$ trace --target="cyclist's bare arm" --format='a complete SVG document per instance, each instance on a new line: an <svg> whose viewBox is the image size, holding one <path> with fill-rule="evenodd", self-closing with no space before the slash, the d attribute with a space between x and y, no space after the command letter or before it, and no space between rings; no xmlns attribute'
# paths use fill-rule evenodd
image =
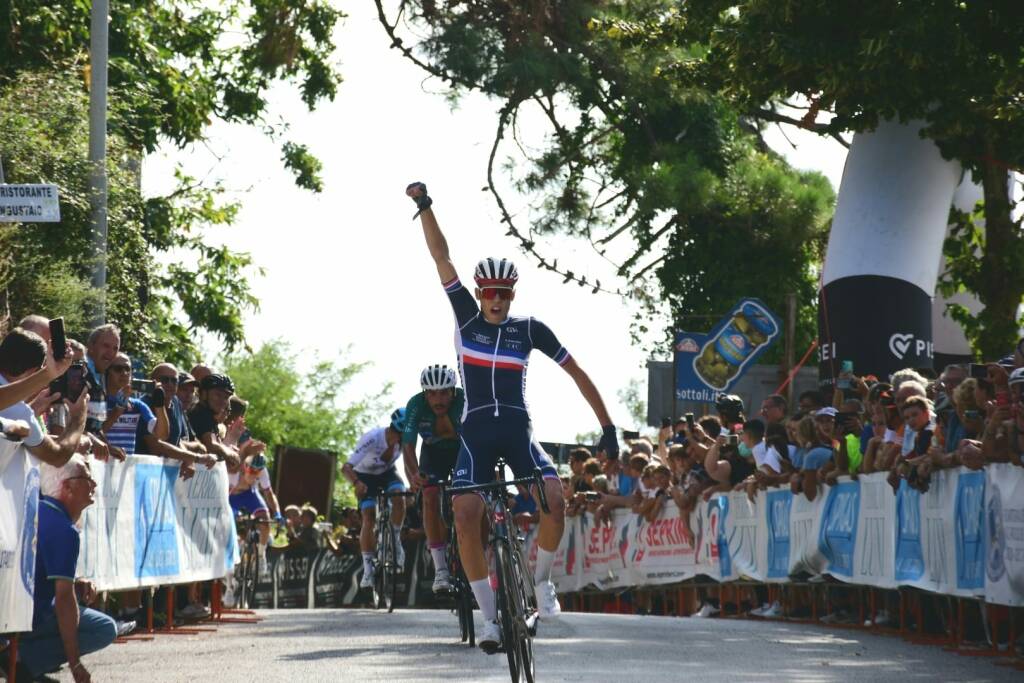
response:
<svg viewBox="0 0 1024 683"><path fill-rule="evenodd" d="M420 218L428 248L437 268L441 281L445 283L449 282L458 276L450 258L447 241L440 229L432 209L428 208L420 214Z"/></svg>
<svg viewBox="0 0 1024 683"><path fill-rule="evenodd" d="M436 265L440 278L443 283L449 282L456 278L457 274L451 261L447 241L440 229L432 209L428 207L420 212L420 219L429 252ZM406 190L410 197L415 198L421 190L415 185Z"/></svg>
<svg viewBox="0 0 1024 683"><path fill-rule="evenodd" d="M562 367L572 377L581 393L593 410L601 426L603 427L613 424L600 393L587 374L578 364L574 358L570 358Z"/></svg>

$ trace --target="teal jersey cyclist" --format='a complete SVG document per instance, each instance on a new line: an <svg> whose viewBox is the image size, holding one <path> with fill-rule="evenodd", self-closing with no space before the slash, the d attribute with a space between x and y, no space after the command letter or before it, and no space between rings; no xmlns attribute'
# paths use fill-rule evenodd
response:
<svg viewBox="0 0 1024 683"><path fill-rule="evenodd" d="M548 326L531 316L509 316L518 275L515 265L506 259L488 258L479 262L474 274L476 288L472 294L460 281L451 260L448 245L433 213L432 201L423 182L408 185L405 193L415 201L427 246L455 316L455 340L465 397L460 449L453 477L454 486L487 483L494 480L496 460L501 457L519 478L530 476L537 467L545 474L545 491L550 511L540 516L534 582L541 618L557 617L560 610L551 572L554 556L563 534L565 505L561 485L551 461L535 440L525 395L526 370L531 350L536 349L552 359L567 372L593 410L604 432L599 446L610 458L618 455L616 432L598 389ZM452 501L462 564L484 618L484 626L478 645L490 655L501 646L494 592L490 584L481 540L485 501L478 495L459 495Z"/></svg>
<svg viewBox="0 0 1024 683"><path fill-rule="evenodd" d="M450 477L459 453L461 418L464 407L464 391L456 386L456 372L444 365L432 365L423 370L420 377L422 391L411 398L406 407L405 429L402 438L402 451L408 480L414 491L423 488L423 518L428 547L435 565L434 593L445 593L451 590L446 552L447 534L441 515L439 484ZM423 442L418 463L416 456L416 442L419 437Z"/></svg>

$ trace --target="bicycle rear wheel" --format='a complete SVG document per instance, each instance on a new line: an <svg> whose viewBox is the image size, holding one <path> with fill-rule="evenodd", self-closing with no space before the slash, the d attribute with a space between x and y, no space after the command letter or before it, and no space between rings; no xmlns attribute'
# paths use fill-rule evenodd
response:
<svg viewBox="0 0 1024 683"><path fill-rule="evenodd" d="M514 559L510 555L509 548L504 540L498 540L494 543L495 569L498 578L497 608L502 635L502 645L506 654L512 683L521 683L525 676L522 659L522 648L520 642L520 614L517 608L517 594L515 586L515 571L513 567Z"/></svg>

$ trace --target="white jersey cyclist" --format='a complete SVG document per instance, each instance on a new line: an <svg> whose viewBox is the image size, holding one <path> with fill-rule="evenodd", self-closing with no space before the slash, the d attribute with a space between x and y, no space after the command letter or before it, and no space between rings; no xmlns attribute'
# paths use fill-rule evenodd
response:
<svg viewBox="0 0 1024 683"><path fill-rule="evenodd" d="M386 438L387 427L378 427L366 432L360 439L348 462L357 473L375 475L380 475L395 467L397 460L401 453L400 447L395 444L389 445Z"/></svg>

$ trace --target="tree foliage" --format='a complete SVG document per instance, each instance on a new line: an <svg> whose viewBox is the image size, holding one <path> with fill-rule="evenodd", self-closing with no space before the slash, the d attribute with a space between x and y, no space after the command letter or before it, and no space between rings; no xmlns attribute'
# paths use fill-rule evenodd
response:
<svg viewBox="0 0 1024 683"><path fill-rule="evenodd" d="M640 249L619 268L628 281L644 270L643 259L658 237L678 234L694 214L711 213L713 225L725 224L748 208L725 191L748 183L737 162L751 160L751 148L765 154L756 134L768 122L791 125L840 139L843 132L872 130L881 120L924 120L924 130L946 157L958 160L984 187L983 228L959 228L947 245L948 266L943 291L971 290L986 307L973 319L965 309L953 311L985 358L998 357L1012 344L1020 324L1016 312L1024 294L1024 236L1007 183L1007 171L1024 169L1024 23L1019 5L995 0L932 2L878 0L841 4L822 0L717 0L684 3L656 0L537 2L402 0L397 17L416 28L423 38L408 48L381 12L397 47L457 89L474 88L505 100L504 117L513 120L522 103L533 100L551 117L554 140L521 187L548 190L539 226L592 236L591 208L610 208L619 225L595 241L601 246L619 230L632 233ZM813 250L829 201L810 187L820 181L790 172L789 185L804 184L802 208L787 195L779 195L789 214L780 223L802 222L810 226L795 242ZM752 278L765 291L800 291L804 326L809 323L805 283L781 282L771 270ZM674 277L717 285L734 281L721 272L685 272ZM733 272L756 273L751 252L736 254ZM569 105L577 112L575 123L562 125L553 119ZM748 234L727 231L733 248L747 244ZM781 239L762 253L761 261L773 261ZM776 235L775 221L759 222L764 234ZM708 264L690 248L683 259ZM678 254L689 244L684 237L669 252ZM785 254L781 263L793 273L792 255ZM594 188L612 191L609 205ZM532 249L532 236L526 235L523 248ZM669 268L658 264L659 278Z"/></svg>
<svg viewBox="0 0 1024 683"><path fill-rule="evenodd" d="M330 451L340 456L335 492L336 503L355 500L350 484L340 474L340 467L354 447L360 435L386 410L382 400L391 387L386 386L377 394L355 399L351 398L353 380L367 367L366 363L349 362L343 355L331 360L317 359L307 371L300 368L300 359L285 341L275 340L266 343L252 353L227 355L222 362L223 370L233 378L239 396L250 402L245 421L253 435L268 444L268 458L272 459L279 445Z"/></svg>
<svg viewBox="0 0 1024 683"><path fill-rule="evenodd" d="M959 161L984 188L984 202L977 216L984 217L984 229L964 224L964 215L953 214L959 225L945 246L949 262L942 288L948 294L965 288L977 295L985 307L976 318L962 307L953 312L985 358L1001 357L1014 344L1020 324L1016 313L1024 295L1024 238L1007 180L1008 171L1024 169L1024 19L1019 4L988 0L969 2L926 2L875 0L853 4L806 0L749 0L738 2L715 1L682 4L656 19L659 46L701 43L708 47L700 60L680 60L672 69L681 85L706 87L722 94L743 114L765 120L791 123L822 134L870 130L883 120L924 120L923 135L933 140L945 157ZM778 103L803 101L807 113L794 120L779 112Z"/></svg>
<svg viewBox="0 0 1024 683"><path fill-rule="evenodd" d="M268 92L277 83L293 84L309 109L335 96L341 78L331 62L334 29L343 14L322 0L227 0L211 3L194 0L112 0L110 14L108 170L110 188L107 317L126 330L125 341L136 355L183 362L194 359L196 331L210 332L231 349L244 343L243 313L258 307L247 280L256 270L248 254L233 252L210 241L209 228L234 222L239 205L225 200L224 188L177 172L175 189L166 196L142 198L138 169L144 156L166 142L182 147L203 142L213 120L258 126L282 146L282 163L295 173L299 187L321 191L320 163L303 144L288 139L288 124L274 120L268 108ZM87 286L93 264L86 179L90 3L79 0L0 0L0 115L0 149L9 182L52 182L61 186L63 220L59 226L26 224L3 231L7 299L14 319L26 312L63 313L79 332L91 318L98 295Z"/></svg>
<svg viewBox="0 0 1024 683"><path fill-rule="evenodd" d="M820 174L795 171L764 144L758 124L741 115L726 96L699 83L683 83L676 72L678 63L703 60L707 47L697 42L676 43L665 38L661 18L672 13L678 3L654 0L600 4L575 0L561 3L445 2L403 0L394 21L379 3L381 17L396 46L425 69L448 82L456 94L472 88L503 101L487 181L503 213L508 230L539 265L594 291L615 291L641 304L633 331L646 334L652 315L671 328L701 330L729 308L740 295L761 294L772 308L783 311L786 293L795 291L803 308L798 343L808 343L814 334L815 264L820 258L833 200L832 188ZM599 257L613 260L620 281L613 286L589 279L578 267L542 253L541 239L556 232L588 240ZM511 215L496 187L494 172L505 140L516 143L526 159L507 165L516 188L534 200L525 228ZM530 150L517 134L519 119L537 111L548 123L548 133L539 151ZM409 48L400 32L403 21L423 38Z"/></svg>

